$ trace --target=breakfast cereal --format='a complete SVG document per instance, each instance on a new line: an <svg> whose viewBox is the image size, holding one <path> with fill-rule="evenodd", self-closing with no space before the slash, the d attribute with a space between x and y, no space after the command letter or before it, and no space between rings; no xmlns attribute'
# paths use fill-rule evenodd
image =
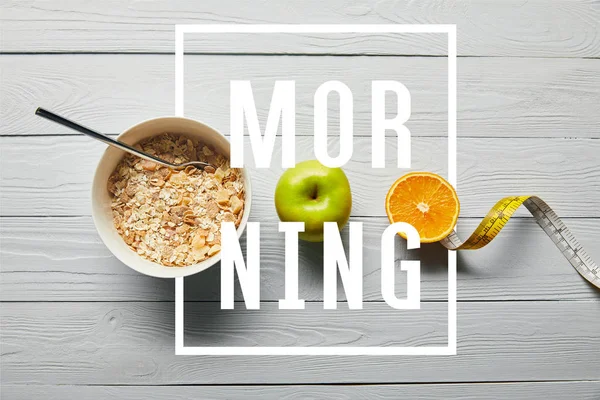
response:
<svg viewBox="0 0 600 400"><path fill-rule="evenodd" d="M213 165L200 170L191 166L179 171L127 154L112 173L107 187L112 196L111 206L114 224L118 232L130 248L146 259L167 266L186 266L200 262L218 253L221 249L220 226L223 221L234 222L237 228L242 218L244 207L244 184L241 170L229 167L229 160L208 146L181 135L167 133L143 141L136 146L145 152L177 164L192 161L203 161Z"/></svg>

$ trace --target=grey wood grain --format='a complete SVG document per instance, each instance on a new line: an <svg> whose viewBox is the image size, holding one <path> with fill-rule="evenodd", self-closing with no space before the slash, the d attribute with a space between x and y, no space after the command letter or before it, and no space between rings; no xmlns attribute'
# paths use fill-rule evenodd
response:
<svg viewBox="0 0 600 400"><path fill-rule="evenodd" d="M313 95L319 84L331 79L342 80L352 89L354 100L354 123L356 136L371 136L371 79L390 79L402 81L412 93L412 116L407 124L413 136L447 136L447 59L437 57L353 57L219 56L191 55L185 57L185 111L187 116L205 121L223 132L229 132L229 79L251 79L261 123L264 127L274 83L277 79L296 79L296 134L313 136ZM68 130L35 116L33 110L39 105L64 114L77 121L106 133L118 133L141 120L174 113L174 57L167 55L15 55L0 57L0 82L3 88L3 106L0 112L0 135L24 135L73 134ZM600 115L597 111L597 94L600 90L600 59L558 59L554 60L511 58L461 58L458 62L458 137L600 137ZM332 111L330 120L331 132L337 132L337 114ZM395 115L395 102L389 99L389 116ZM332 99L330 107L336 108Z"/></svg>
<svg viewBox="0 0 600 400"><path fill-rule="evenodd" d="M170 280L147 277L129 269L110 254L97 235L90 217L60 218L2 218L0 225L0 299L4 301L174 301L174 282ZM600 299L600 293L584 281L561 255L552 242L531 218L512 220L491 245L477 252L462 251L458 257L458 301L482 300L495 301L499 300ZM421 250L407 252L403 240L397 238L396 259L421 259L421 299L428 301L433 300L444 301L447 297L447 251L437 244L427 245ZM262 224L261 239L261 300L276 301L284 296L284 243L275 223ZM365 301L381 301L380 268L380 235L388 224L387 218L352 218L364 224L364 243L363 288ZM314 301L323 299L322 278L322 246L302 242L300 246L299 295L304 299ZM185 298L191 301L218 301L220 297L220 268L216 266L202 273L185 279ZM596 245L600 240L600 219L567 219L566 223L594 260L600 260L600 249ZM476 227L479 219L460 219L458 231L466 234ZM396 277L396 286L399 297L405 294L405 274L398 273ZM236 299L242 300L240 289L236 287ZM339 299L345 299L345 291L339 290ZM346 229L341 236L347 242ZM245 252L245 238L240 242Z"/></svg>
<svg viewBox="0 0 600 400"><path fill-rule="evenodd" d="M0 53L0 60L2 96L0 136L0 144L0 293L2 398L21 399L44 398L197 398L304 399L431 398L489 399L504 398L600 398L600 294L577 275L531 218L515 218L491 246L476 252L458 253L458 357L196 357L174 355L173 282L139 275L118 262L100 242L89 216L89 184L103 147L32 116L36 105L48 107L107 133L116 133L145 118L174 114L174 23L457 23L458 59L458 187L463 211L458 230L466 235L501 195L535 193L549 201L597 261L600 235L600 117L597 107L600 84L600 5L596 0L506 1L469 0L465 2L370 0L307 0L297 3L181 0L29 2L7 0L0 5ZM321 81L340 78L351 86L355 99L355 157L346 167L354 191L354 219L365 223L365 311L348 311L343 303L337 312L323 311L320 245L300 246L300 295L309 300L306 311L278 311L276 301L283 295L283 240L276 232L272 193L281 169L252 170L256 198L252 219L263 221L262 310L254 312L219 310L219 267L185 280L186 345L441 345L447 340L447 253L436 244L408 254L398 238L397 255L423 259L423 309L396 312L380 301L379 234L387 224L381 202L389 184L404 172L393 167L392 157L383 171L370 169L370 80L388 78L404 81L413 96L413 113L408 125L413 134L413 168L446 174L447 41L446 34L400 35L198 35L186 35L186 51L203 54L186 55L186 114L228 132L228 80L251 77L263 123L274 79L294 78L298 86L298 160L312 158L312 94ZM388 138L389 153L396 153L394 138ZM404 276L396 277L401 291Z"/></svg>
<svg viewBox="0 0 600 400"><path fill-rule="evenodd" d="M563 217L600 217L600 165L597 160L600 149L600 141L587 139L509 139L458 139L458 189L463 217L482 217L503 196L535 193L544 199ZM104 146L86 138L69 136L65 137L18 137L2 138L0 188L1 216L90 215L90 183ZM352 160L343 167L353 188L353 216L385 216L384 199L390 185L407 170L397 169L396 164L396 139L388 136L386 144L387 159L386 168L376 169L371 168L371 138L355 138ZM258 170L251 168L250 174L253 182L253 215L260 216L262 221L277 221L272 198L275 186L282 172L281 165L280 141L276 140L272 168ZM445 175L447 167L447 138L412 138L412 170L425 170ZM297 161L314 158L313 137L298 137L296 141L296 157ZM246 146L246 165L253 165L250 147ZM333 139L329 142L334 150L339 142ZM520 210L517 215L531 215L525 210Z"/></svg>
<svg viewBox="0 0 600 400"><path fill-rule="evenodd" d="M594 0L555 0L551 2L524 2L513 0L492 3L484 0L440 4L433 0L422 1L417 4L407 1L380 0L349 2L341 0L328 1L325 6L320 0L309 0L290 4L273 0L246 4L230 0L209 1L199 4L190 0L127 2L111 0L94 5L84 2L71 2L63 4L10 2L4 4L0 22L3 51L20 52L53 52L94 51L117 52L174 52L174 24L239 23L387 23L398 24L449 23L458 25L458 50L461 55L493 55L563 57L598 57L600 53L600 35L597 22L600 18L600 9ZM305 34L282 39L282 35L273 35L247 40L247 36L191 35L185 40L187 51L219 52L338 53L448 54L446 35L370 35L366 36Z"/></svg>
<svg viewBox="0 0 600 400"><path fill-rule="evenodd" d="M184 317L184 341L186 346L199 347L234 346L319 346L386 347L399 346L422 347L447 345L448 320L446 303L432 302L422 304L419 310L397 310L390 308L387 304L378 302L365 304L363 310L348 310L347 304L338 304L338 310L324 310L322 301L307 303L304 310L280 310L277 303L262 303L260 310L247 311L242 303L235 303L235 310L222 310L219 302L207 302L203 303L189 303L185 306ZM386 320L386 332L382 332L380 321ZM115 312L115 318L118 325L120 312Z"/></svg>
<svg viewBox="0 0 600 400"><path fill-rule="evenodd" d="M170 384L215 384L238 383L270 384L301 383L337 383L432 382L489 382L543 380L599 380L600 373L596 367L600 351L600 301L546 301L542 302L478 302L460 303L458 310L458 356L364 357L236 357L174 356L174 306L172 302L152 303L4 303L0 311L3 323L2 356L1 370L4 384ZM186 303L186 343L203 344L243 341L255 341L262 344L329 343L354 340L397 345L405 341L426 345L428 340L441 342L445 334L446 303L425 303L423 309L399 312L380 303L369 305L378 309L365 314L341 310L325 312L317 302L309 304L315 311L294 311L282 316L275 303L263 303L260 311L233 310L231 318L224 316L216 303ZM326 325L312 323L324 319L328 320ZM384 329L384 326L400 327L403 329ZM420 314L420 318L412 317L412 312Z"/></svg>
<svg viewBox="0 0 600 400"><path fill-rule="evenodd" d="M487 400L510 399L551 400L563 400L569 398L576 398L580 400L597 400L600 396L600 381L578 381L576 382L544 382L473 384L369 385L330 386L326 385L291 386L236 386L232 387L212 386L55 386L33 385L6 385L2 388L4 395L13 400L28 400L42 398L49 400L62 400L68 398L94 399L151 400L168 398L174 400L200 399L205 400L230 399L267 400L304 400L319 399L342 400L368 400L385 399L394 400L402 398L429 400Z"/></svg>

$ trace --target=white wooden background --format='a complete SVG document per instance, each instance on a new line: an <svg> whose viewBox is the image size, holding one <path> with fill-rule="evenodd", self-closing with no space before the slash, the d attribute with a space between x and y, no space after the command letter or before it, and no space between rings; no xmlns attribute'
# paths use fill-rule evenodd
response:
<svg viewBox="0 0 600 400"><path fill-rule="evenodd" d="M459 232L469 234L490 206L502 195L534 193L549 201L596 261L600 259L600 7L598 0L412 1L374 0L235 1L42 1L0 0L0 145L0 231L1 399L123 398L338 399L457 398L600 399L600 293L580 278L526 213L520 212L488 249L458 254L458 356L444 357L207 357L174 355L174 282L139 275L117 261L100 242L90 217L90 183L103 146L33 116L34 107L43 106L112 135L145 118L174 114L174 23L452 23L458 26L458 188L462 206ZM255 198L252 219L263 221L261 311L219 311L219 267L186 280L186 345L290 345L422 346L443 345L447 339L447 292L446 253L437 243L409 253L398 240L398 256L422 259L423 310L395 312L382 303L379 282L379 235L387 224L382 202L387 188L402 172L394 168L391 156L386 169L370 170L370 79L399 79L408 86L413 97L413 167L446 174L446 37L442 35L308 35L252 37L186 36L186 115L228 130L227 81L251 76L260 114L265 115L274 79L292 78L298 81L298 159L312 158L312 93L324 79L342 79L351 86L355 99L355 154L346 168L354 193L353 219L365 223L365 311L349 311L343 302L337 312L322 311L321 246L301 245L300 295L309 301L304 312L279 312L276 301L283 295L283 241L277 230L271 193L282 169L252 171ZM393 156L396 142L391 136L387 142ZM403 276L396 282L401 293Z"/></svg>

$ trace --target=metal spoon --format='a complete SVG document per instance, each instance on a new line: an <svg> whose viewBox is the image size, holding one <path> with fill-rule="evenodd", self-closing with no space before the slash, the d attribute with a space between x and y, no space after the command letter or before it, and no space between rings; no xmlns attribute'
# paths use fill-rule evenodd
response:
<svg viewBox="0 0 600 400"><path fill-rule="evenodd" d="M211 164L199 161L193 161L180 164L176 164L168 162L159 158L136 149L129 145L92 130L51 112L42 108L38 107L35 112L35 114L72 129L82 133L90 137L135 155L143 159L154 162L161 165L178 170L183 169L188 166L193 166L201 170L207 167L216 168Z"/></svg>

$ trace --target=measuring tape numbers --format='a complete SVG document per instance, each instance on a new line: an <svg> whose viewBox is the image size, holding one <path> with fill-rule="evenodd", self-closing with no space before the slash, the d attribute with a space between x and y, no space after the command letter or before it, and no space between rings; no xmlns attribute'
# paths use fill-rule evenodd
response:
<svg viewBox="0 0 600 400"><path fill-rule="evenodd" d="M488 244L495 238L518 208L523 204L529 210L538 224L552 240L556 246L579 274L593 285L600 289L600 267L590 257L567 227L546 202L536 196L510 196L502 199L494 206L467 240L463 242L454 231L439 243L450 250L474 250L482 248Z"/></svg>

